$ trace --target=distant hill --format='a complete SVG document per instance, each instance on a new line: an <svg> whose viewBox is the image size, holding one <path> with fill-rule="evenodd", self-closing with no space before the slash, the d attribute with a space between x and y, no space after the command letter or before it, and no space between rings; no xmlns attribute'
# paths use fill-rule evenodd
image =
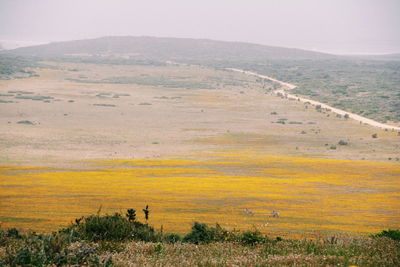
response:
<svg viewBox="0 0 400 267"><path fill-rule="evenodd" d="M119 37L105 37L94 39L71 41L53 43L41 45L19 48L7 52L22 56L33 56L45 58L63 57L75 55L99 56L114 55L129 55L133 58L141 59L160 60L172 60L199 61L203 62L208 60L217 61L245 61L247 62L269 60L273 59L278 60L291 59L328 59L336 56L322 53L296 49L277 47L246 43L217 41L202 39L170 38L146 37L117 36Z"/></svg>
<svg viewBox="0 0 400 267"><path fill-rule="evenodd" d="M400 53L395 53L397 54L390 54L376 55L368 56L364 56L365 59L378 60L385 60L400 61Z"/></svg>
<svg viewBox="0 0 400 267"><path fill-rule="evenodd" d="M324 103L383 122L400 122L400 54L366 56L340 56L298 49L286 48L238 42L229 42L200 39L142 37L121 36L117 37L105 37L94 39L60 42L19 48L12 50L0 51L0 79L2 75L6 78L14 77L16 72L25 75L32 70L25 71L22 67L45 60L98 64L163 65L168 61L174 61L179 63L196 64L217 68L238 68L250 70L292 83L298 86L293 92L300 95L305 95ZM23 66L16 69L16 65Z"/></svg>

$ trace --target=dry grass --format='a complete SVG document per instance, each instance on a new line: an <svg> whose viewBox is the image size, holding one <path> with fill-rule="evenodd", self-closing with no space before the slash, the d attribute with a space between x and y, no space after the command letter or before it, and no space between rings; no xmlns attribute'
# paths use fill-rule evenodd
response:
<svg viewBox="0 0 400 267"><path fill-rule="evenodd" d="M0 100L14 102L2 104L0 115L0 130L2 134L0 159L3 165L23 162L27 165L64 167L74 165L71 161L80 161L85 159L146 158L167 158L171 155L187 155L199 151L214 151L232 149L252 149L267 154L289 156L388 161L400 162L398 153L400 139L395 132L386 132L362 125L355 121L337 118L325 111L318 112L313 108L306 109L304 104L279 98L266 92L254 78L238 73L215 70L198 66L158 66L104 65L46 62L55 68L51 70L38 70L39 77L0 81ZM150 83L109 83L109 79L117 76L144 79ZM50 97L48 102L19 98L18 93L7 92L33 92L29 97ZM177 88L163 86L162 79L178 81ZM336 144L342 139L350 144L333 150L328 148ZM188 88L187 84L200 85L205 82L215 89L201 89L196 86ZM18 124L17 121L33 121L35 125ZM286 118L286 124L280 124L275 121ZM115 105L115 107L97 106L93 104ZM376 132L379 138L371 137ZM139 105L149 102L153 105Z"/></svg>
<svg viewBox="0 0 400 267"><path fill-rule="evenodd" d="M315 241L303 241L287 240L252 246L245 246L235 243L213 243L205 245L181 244L157 244L138 242L128 243L122 252L114 253L112 255L113 262L118 266L348 266L352 265L361 266L395 266L400 264L400 248L399 244L392 240L381 238L383 239L354 239L350 241L336 244L331 244Z"/></svg>

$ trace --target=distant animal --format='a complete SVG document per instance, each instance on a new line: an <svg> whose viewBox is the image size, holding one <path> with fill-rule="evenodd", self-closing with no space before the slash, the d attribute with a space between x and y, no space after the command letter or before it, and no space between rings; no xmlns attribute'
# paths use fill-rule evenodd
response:
<svg viewBox="0 0 400 267"><path fill-rule="evenodd" d="M271 212L270 218L271 217L277 218L280 217L280 213L274 210Z"/></svg>
<svg viewBox="0 0 400 267"><path fill-rule="evenodd" d="M247 208L244 209L244 210L246 214L253 216L254 214L255 213Z"/></svg>

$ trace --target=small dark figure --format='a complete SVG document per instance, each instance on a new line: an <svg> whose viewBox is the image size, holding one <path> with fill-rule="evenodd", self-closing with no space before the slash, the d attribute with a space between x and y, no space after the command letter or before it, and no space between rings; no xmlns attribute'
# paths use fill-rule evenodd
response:
<svg viewBox="0 0 400 267"><path fill-rule="evenodd" d="M128 209L126 214L126 218L127 217L129 222L134 222L136 218L136 213L135 209Z"/></svg>
<svg viewBox="0 0 400 267"><path fill-rule="evenodd" d="M145 218L146 222L146 224L149 218L149 211L150 213L149 208L147 204L145 209L143 209L144 215L145 213Z"/></svg>
<svg viewBox="0 0 400 267"><path fill-rule="evenodd" d="M75 221L76 225L79 225L81 221L82 221L84 217L80 217L82 218L76 218Z"/></svg>

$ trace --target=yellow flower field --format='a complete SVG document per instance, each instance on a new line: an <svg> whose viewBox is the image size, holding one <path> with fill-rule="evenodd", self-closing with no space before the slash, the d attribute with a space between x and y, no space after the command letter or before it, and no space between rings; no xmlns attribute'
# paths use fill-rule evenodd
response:
<svg viewBox="0 0 400 267"><path fill-rule="evenodd" d="M229 229L257 229L273 235L294 236L335 231L365 234L400 226L400 165L395 163L283 157L237 151L233 153L218 153L193 156L188 159L126 160L113 160L89 162L90 170L67 170L33 167L0 166L0 221L2 227L15 227L40 231L55 230L70 223L74 218L95 213L102 206L102 213L124 212L128 208L137 209L138 219L143 221L142 209L147 203L150 208L150 218L149 223L157 228L163 227L164 231L181 233L188 232L193 222L218 223ZM273 210L280 212L280 218L270 217ZM245 213L246 208L252 211L254 215Z"/></svg>

